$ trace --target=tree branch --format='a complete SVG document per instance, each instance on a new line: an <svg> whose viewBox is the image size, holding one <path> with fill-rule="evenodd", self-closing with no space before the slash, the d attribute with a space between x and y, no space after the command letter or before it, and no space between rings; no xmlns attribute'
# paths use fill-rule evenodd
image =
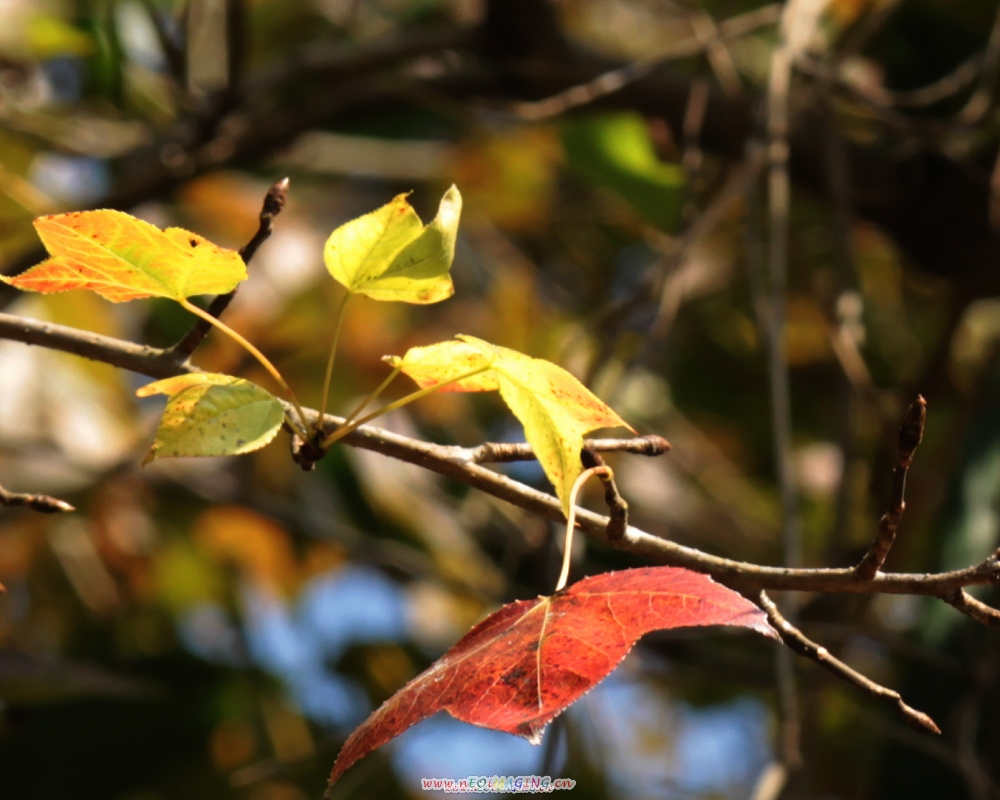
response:
<svg viewBox="0 0 1000 800"><path fill-rule="evenodd" d="M198 372L197 368L185 364L182 359L178 359L168 350L138 344L53 323L45 322L0 312L0 338L48 348L77 355L154 378L165 378L188 372Z"/></svg>
<svg viewBox="0 0 1000 800"><path fill-rule="evenodd" d="M812 641L782 616L774 602L762 591L759 595L759 602L765 611L772 626L777 629L784 643L793 651L815 662L843 680L859 688L874 698L892 705L912 727L925 732L940 734L940 730L936 723L926 714L907 705L898 693L871 680L835 657L825 648Z"/></svg>
<svg viewBox="0 0 1000 800"><path fill-rule="evenodd" d="M915 451L922 439L925 425L927 402L919 394L916 399L907 409L899 434L899 446L897 462L893 470L892 489L889 509L880 520L876 537L867 553L855 568L856 575L863 580L868 580L875 576L881 569L895 540L897 529L905 508L905 481Z"/></svg>
<svg viewBox="0 0 1000 800"><path fill-rule="evenodd" d="M604 487L605 491L604 499L609 511L609 523L604 535L611 544L621 539L628 527L628 504L619 492L612 472L606 465L600 454L593 448L585 445L581 452L581 460L585 469L605 469L596 472Z"/></svg>
<svg viewBox="0 0 1000 800"><path fill-rule="evenodd" d="M980 563L963 569L939 573L879 573L870 580L859 579L854 568L790 568L759 565L716 556L657 537L634 526L628 526L619 541L607 542L609 517L581 509L576 516L579 528L589 536L652 562L684 567L713 576L717 581L745 592L766 590L875 594L909 594L953 599L956 591L972 585L1000 584L1000 550ZM478 489L548 519L564 523L565 518L557 498L490 470L473 460L477 448L435 444L399 435L371 426L362 426L341 440L344 444L381 453L416 465ZM194 366L176 360L169 352L63 326L0 313L0 337L80 355L158 379L198 371ZM626 440L591 440L597 449L624 450ZM332 431L345 420L327 414L327 431ZM318 411L305 409L307 425L318 419ZM487 444L485 450L505 447L497 444Z"/></svg>
<svg viewBox="0 0 1000 800"><path fill-rule="evenodd" d="M249 263L260 245L270 237L274 218L280 214L286 204L289 181L287 177L274 184L265 195L259 218L259 227L247 244L238 251L245 265ZM190 357L211 329L211 324L200 318L182 339L171 348L170 353L179 360L184 360ZM207 310L212 317L219 318L236 294L238 286L231 291L215 297Z"/></svg>
<svg viewBox="0 0 1000 800"><path fill-rule="evenodd" d="M963 589L956 589L953 593L943 596L943 600L982 624L996 627L1000 627L1000 611L976 599Z"/></svg>
<svg viewBox="0 0 1000 800"><path fill-rule="evenodd" d="M58 513L71 512L76 510L71 504L48 495L10 492L0 485L0 506L13 507L23 506L42 513Z"/></svg>
<svg viewBox="0 0 1000 800"><path fill-rule="evenodd" d="M584 441L584 448L600 452L624 452L649 456L659 456L669 451L672 447L667 440L660 436L654 434L627 439L588 439ZM467 451L469 461L476 464L510 462L534 460L535 456L532 446L527 443L498 443L488 442Z"/></svg>

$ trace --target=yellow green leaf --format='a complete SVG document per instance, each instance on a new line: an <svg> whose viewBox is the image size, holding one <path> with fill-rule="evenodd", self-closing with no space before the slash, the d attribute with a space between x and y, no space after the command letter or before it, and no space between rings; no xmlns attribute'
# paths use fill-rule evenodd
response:
<svg viewBox="0 0 1000 800"><path fill-rule="evenodd" d="M178 300L195 295L227 293L248 276L245 265L237 252L219 247L196 234L177 228L163 230L120 211L98 210L40 217L34 221L37 232L52 257L13 278L0 278L20 289L45 293L89 288L114 303L154 296Z"/></svg>
<svg viewBox="0 0 1000 800"><path fill-rule="evenodd" d="M388 356L383 359L392 366L400 369L422 388L449 381L481 367L488 367L495 356L494 352L486 352L483 348L462 340L469 337L460 337L460 340L447 341L427 346L410 348L403 358ZM439 391L469 392L499 390L499 380L496 372L489 370L442 387ZM498 352L506 348L494 347L493 351Z"/></svg>
<svg viewBox="0 0 1000 800"><path fill-rule="evenodd" d="M140 398L162 393L169 398L152 447L142 463L147 464L156 458L186 456L217 456L247 453L262 448L272 440L283 423L284 413L280 402L272 395L252 382L226 375L206 373L194 373L157 381L140 388L136 393Z"/></svg>
<svg viewBox="0 0 1000 800"><path fill-rule="evenodd" d="M554 364L469 336L458 336L457 340L409 349L403 358L388 358L389 362L409 376L423 388L458 377L473 369L484 367L484 372L449 385L443 391L487 391L497 389L508 406L524 427L526 437L567 512L569 495L574 482L582 471L580 455L584 434L599 428L622 426L629 427L614 411L595 396L572 375Z"/></svg>
<svg viewBox="0 0 1000 800"><path fill-rule="evenodd" d="M341 226L331 234L324 247L324 260L329 273L352 293L362 294L377 300L428 304L447 299L454 291L449 271L454 257L455 242L462 206L461 194L453 185L442 198L437 215L430 224L424 227L403 194L381 208Z"/></svg>

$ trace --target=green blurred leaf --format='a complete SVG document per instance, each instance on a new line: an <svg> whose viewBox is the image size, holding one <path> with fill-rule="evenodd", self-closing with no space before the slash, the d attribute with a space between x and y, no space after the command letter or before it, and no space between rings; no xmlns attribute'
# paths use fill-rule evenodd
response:
<svg viewBox="0 0 1000 800"><path fill-rule="evenodd" d="M655 152L646 121L638 114L623 113L579 118L566 122L562 130L563 142L569 167L586 181L617 193L651 223L668 232L676 231L680 223L683 198L684 176L680 166L661 161Z"/></svg>

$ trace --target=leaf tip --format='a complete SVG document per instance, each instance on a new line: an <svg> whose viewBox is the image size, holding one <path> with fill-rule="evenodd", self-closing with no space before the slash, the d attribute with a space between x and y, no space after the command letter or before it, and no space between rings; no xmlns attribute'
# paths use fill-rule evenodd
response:
<svg viewBox="0 0 1000 800"><path fill-rule="evenodd" d="M755 631L768 638L781 642L782 638L775 628L766 620L751 622L747 627Z"/></svg>
<svg viewBox="0 0 1000 800"><path fill-rule="evenodd" d="M548 724L544 724L539 727L530 723L522 729L518 731L518 735L524 738L531 744L538 747L542 742L545 729Z"/></svg>
<svg viewBox="0 0 1000 800"><path fill-rule="evenodd" d="M455 229L457 227L463 204L462 196L456 185L453 184L442 197L435 222L445 229Z"/></svg>

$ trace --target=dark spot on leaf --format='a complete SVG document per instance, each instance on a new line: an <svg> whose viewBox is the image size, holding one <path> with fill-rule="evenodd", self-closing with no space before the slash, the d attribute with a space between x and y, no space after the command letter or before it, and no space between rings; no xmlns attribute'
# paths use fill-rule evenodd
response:
<svg viewBox="0 0 1000 800"><path fill-rule="evenodd" d="M518 684L525 675L527 671L524 667L518 667L505 674L500 678L502 682L508 685Z"/></svg>
<svg viewBox="0 0 1000 800"><path fill-rule="evenodd" d="M198 241L193 238L189 240L189 242L191 247L194 248L198 246Z"/></svg>

